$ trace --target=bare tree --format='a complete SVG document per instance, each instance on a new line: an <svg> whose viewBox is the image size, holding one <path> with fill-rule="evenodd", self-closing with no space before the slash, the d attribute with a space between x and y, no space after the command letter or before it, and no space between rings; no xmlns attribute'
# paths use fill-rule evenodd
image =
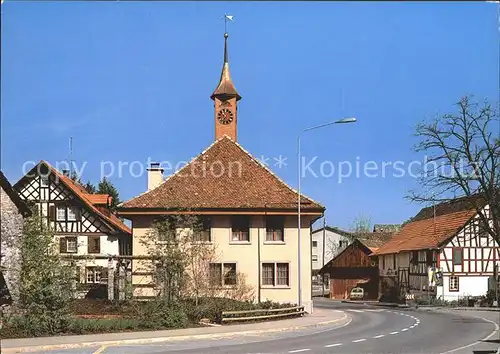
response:
<svg viewBox="0 0 500 354"><path fill-rule="evenodd" d="M463 97L457 104L457 113L441 115L432 121L418 124L416 128L416 136L421 140L415 147L416 152L424 152L429 156L418 181L422 191L410 191L408 198L414 201L426 203L437 203L450 201L459 196L474 197L478 198L470 198L471 207L476 209L482 226L496 241L500 243L500 158L499 117L490 104L486 101L482 104L473 101L471 97ZM489 205L489 212L484 206Z"/></svg>
<svg viewBox="0 0 500 354"><path fill-rule="evenodd" d="M351 243L356 239L363 238L367 235L366 234L371 232L372 230L372 222L370 217L365 215L359 215L359 216L355 218L350 227L350 233L348 237L349 238Z"/></svg>

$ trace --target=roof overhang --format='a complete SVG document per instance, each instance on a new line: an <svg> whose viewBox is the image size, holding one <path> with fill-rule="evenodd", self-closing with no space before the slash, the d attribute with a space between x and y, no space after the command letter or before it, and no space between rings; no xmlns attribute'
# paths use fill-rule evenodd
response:
<svg viewBox="0 0 500 354"><path fill-rule="evenodd" d="M248 208L229 209L211 208L195 208L187 210L185 209L157 209L149 208L145 209L141 208L117 208L117 214L122 216L145 215L298 215L298 210L289 208L285 209ZM301 215L314 216L322 217L325 209L301 209Z"/></svg>

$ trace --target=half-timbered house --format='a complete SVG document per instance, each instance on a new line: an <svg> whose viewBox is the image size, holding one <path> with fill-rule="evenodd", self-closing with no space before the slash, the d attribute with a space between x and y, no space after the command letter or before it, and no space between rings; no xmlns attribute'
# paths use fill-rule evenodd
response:
<svg viewBox="0 0 500 354"><path fill-rule="evenodd" d="M500 247L481 225L480 218L477 212L477 206L484 207L487 215L488 206L483 203L480 198L474 196L461 198L432 207L424 208L389 241L373 254L378 256L381 281L390 286L396 286L401 294L410 292L443 298L448 301L457 300L461 297L486 295L495 264L500 264ZM429 268L443 271L443 286L434 286L429 280Z"/></svg>
<svg viewBox="0 0 500 354"><path fill-rule="evenodd" d="M53 231L62 256L70 256L75 255L82 261L78 263L79 282L86 284L100 284L105 277L108 267L108 260L105 256L132 255L131 229L110 211L111 196L101 194L89 194L83 186L71 179L66 171L60 172L45 161L41 161L16 183L14 187L23 200L30 202L36 206L36 210L42 218Z"/></svg>

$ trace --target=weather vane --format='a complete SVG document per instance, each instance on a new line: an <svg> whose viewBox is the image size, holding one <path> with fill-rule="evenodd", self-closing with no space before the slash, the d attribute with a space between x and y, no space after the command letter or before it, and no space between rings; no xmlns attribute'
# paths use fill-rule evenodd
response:
<svg viewBox="0 0 500 354"><path fill-rule="evenodd" d="M223 18L224 20L225 29L225 33L227 33L227 25L228 21L231 22L233 21L233 15L225 14Z"/></svg>

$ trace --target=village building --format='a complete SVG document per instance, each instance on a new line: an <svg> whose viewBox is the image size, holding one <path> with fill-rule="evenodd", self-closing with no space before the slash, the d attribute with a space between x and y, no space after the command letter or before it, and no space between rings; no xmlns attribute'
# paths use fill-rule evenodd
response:
<svg viewBox="0 0 500 354"><path fill-rule="evenodd" d="M119 205L118 213L132 222L134 257L147 255L147 240L155 218L175 214L193 214L204 218L204 240L216 244L220 253L220 259L209 267L219 274L223 272L244 274L247 282L255 291L254 301L271 301L297 303L305 306L306 311L312 311L311 281L311 224L323 215L324 207L307 197L301 196L302 221L299 226L297 216L299 194L237 143L238 107L238 101L242 98L235 88L230 75L227 46L228 37L225 33L224 60L220 81L210 98L214 101L215 142L183 168L163 180L161 165L153 164L148 172L148 191ZM144 270L148 268L145 261L134 260L132 278L135 296L150 297L157 294L151 286L154 278ZM297 238L301 227L301 239ZM220 286L224 286L225 276Z"/></svg>
<svg viewBox="0 0 500 354"><path fill-rule="evenodd" d="M61 256L68 259L73 259L77 272L78 288L83 295L98 285L106 282L109 267L108 262L113 257L116 261L116 256L132 254L131 230L126 224L110 211L111 200L109 195L103 194L91 194L79 183L71 179L68 171L60 172L45 161L41 161L15 184L14 188L24 201L34 204L37 211L49 228L53 231Z"/></svg>
<svg viewBox="0 0 500 354"><path fill-rule="evenodd" d="M424 208L389 241L373 253L377 256L382 285L380 289L396 289L400 297L410 292L418 296L434 296L449 301L455 301L468 296L484 296L488 290L494 271L495 264L500 264L500 247L486 230L477 211L479 206L488 216L489 207L477 196L459 198L430 207ZM431 286L437 284L429 283L429 268L443 271L443 286Z"/></svg>
<svg viewBox="0 0 500 354"><path fill-rule="evenodd" d="M379 271L377 258L370 256L392 237L393 233L376 232L358 234L352 242L319 270L321 277L326 275L329 280L329 296L333 299L348 299L350 293L353 288L359 287L364 289L365 300L376 300L379 295Z"/></svg>
<svg viewBox="0 0 500 354"><path fill-rule="evenodd" d="M350 242L349 233L336 227L328 226L323 226L323 227L316 229L311 233L312 239L312 268L313 276L316 276L319 270L327 263L348 246Z"/></svg>
<svg viewBox="0 0 500 354"><path fill-rule="evenodd" d="M31 210L27 204L22 200L3 173L0 170L0 225L1 227L0 240L0 305L7 304L16 301L17 289L19 279L20 251L20 241L22 237L24 218L31 216Z"/></svg>

